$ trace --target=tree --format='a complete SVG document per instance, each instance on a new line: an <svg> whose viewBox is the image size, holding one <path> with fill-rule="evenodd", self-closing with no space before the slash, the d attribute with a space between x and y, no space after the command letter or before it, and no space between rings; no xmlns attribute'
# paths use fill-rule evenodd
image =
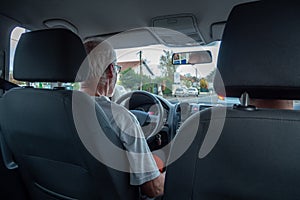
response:
<svg viewBox="0 0 300 200"><path fill-rule="evenodd" d="M120 73L120 77L119 80L121 85L122 85L126 88L130 88L132 90L137 90L139 88L141 80L141 75L136 73L135 71L130 68L129 68ZM148 76L144 75L142 77L143 84L151 83L153 81Z"/></svg>
<svg viewBox="0 0 300 200"><path fill-rule="evenodd" d="M192 86L192 84L191 80L187 79L184 80L184 85L188 88Z"/></svg>
<svg viewBox="0 0 300 200"><path fill-rule="evenodd" d="M209 82L213 82L216 72L216 67L214 70L209 73L206 77L206 80Z"/></svg>
<svg viewBox="0 0 300 200"><path fill-rule="evenodd" d="M166 88L166 90L162 92L164 92L164 94L170 92L168 91L172 91L172 85L174 82L174 73L176 72L177 68L177 66L172 64L172 58L173 52L164 50L164 54L162 55L161 56L159 62L159 68L160 68L163 75L163 76L161 79L162 82L164 82L164 88Z"/></svg>
<svg viewBox="0 0 300 200"><path fill-rule="evenodd" d="M208 83L206 79L205 78L201 78L200 81L200 91L203 92L208 92Z"/></svg>
<svg viewBox="0 0 300 200"><path fill-rule="evenodd" d="M164 53L165 54L160 57L160 64L159 68L163 71L161 72L170 79L173 80L174 78L174 73L176 72L177 66L172 64L172 56L173 52L171 51L169 51L163 50Z"/></svg>
<svg viewBox="0 0 300 200"><path fill-rule="evenodd" d="M172 87L173 81L172 81L167 77L157 77L152 81L155 83L156 83L161 86L162 93L165 95L172 95Z"/></svg>

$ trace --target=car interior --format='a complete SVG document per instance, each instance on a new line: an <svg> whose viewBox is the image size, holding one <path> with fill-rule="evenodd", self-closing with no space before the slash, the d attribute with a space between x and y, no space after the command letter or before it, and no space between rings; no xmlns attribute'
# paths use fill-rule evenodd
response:
<svg viewBox="0 0 300 200"><path fill-rule="evenodd" d="M60 1L13 0L2 2L0 8L0 174L0 199L38 200L113 199L144 199L140 187L130 185L130 163L124 145L118 137L104 110L96 103L95 99L80 90L80 83L86 79L89 70L88 55L84 46L85 41L95 39L105 40L115 48L119 71L115 96L110 99L129 110L137 119L151 152L162 160L165 175L164 194L155 199L207 199L212 200L235 199L259 199L263 200L284 199L300 199L300 166L298 159L300 154L298 129L300 125L298 106L300 82L299 58L300 32L300 3L289 1L260 1L238 0L219 1L215 0L161 1L136 1L124 2L115 0L107 2L93 0L81 1ZM271 107L279 101L283 107ZM265 106L255 102L263 101Z"/></svg>

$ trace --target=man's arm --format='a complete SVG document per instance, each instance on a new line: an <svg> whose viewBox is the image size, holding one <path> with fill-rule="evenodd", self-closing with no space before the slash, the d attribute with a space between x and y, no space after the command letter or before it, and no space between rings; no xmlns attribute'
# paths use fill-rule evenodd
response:
<svg viewBox="0 0 300 200"><path fill-rule="evenodd" d="M142 194L144 194L151 198L163 195L164 191L165 173L162 173L156 178L147 182L142 185L141 186Z"/></svg>

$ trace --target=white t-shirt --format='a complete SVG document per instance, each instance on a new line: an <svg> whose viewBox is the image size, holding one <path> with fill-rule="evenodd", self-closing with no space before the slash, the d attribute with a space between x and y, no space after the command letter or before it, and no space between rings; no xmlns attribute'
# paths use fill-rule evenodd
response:
<svg viewBox="0 0 300 200"><path fill-rule="evenodd" d="M98 104L103 110L107 116L111 125L118 137L121 141L127 152L127 157L129 161L132 173L130 173L130 185L141 185L146 182L154 179L160 175L160 173L158 169L155 161L153 157L138 121L135 116L131 113L124 107L115 103L110 101L107 97L102 96L95 99Z"/></svg>

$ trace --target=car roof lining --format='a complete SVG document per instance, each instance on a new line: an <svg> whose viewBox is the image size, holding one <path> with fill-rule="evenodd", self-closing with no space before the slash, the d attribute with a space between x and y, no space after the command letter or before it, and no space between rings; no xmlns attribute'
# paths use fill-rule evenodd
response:
<svg viewBox="0 0 300 200"><path fill-rule="evenodd" d="M0 14L5 16L9 16L14 19L22 27L32 30L42 29L46 28L44 21L51 19L61 19L69 22L77 28L79 36L83 38L99 35L106 35L112 33L120 32L142 27L150 27L152 19L156 17L170 15L186 13L192 13L197 19L199 29L205 42L208 43L215 39L211 37L210 26L214 23L226 20L230 11L234 5L250 1L248 0L230 0L226 1L208 0L187 0L182 7L182 0L174 0L171 5L169 1L158 1L160 0L146 1L134 0L124 3L124 1L112 0L104 3L97 0L75 1L70 0L58 1L53 1L19 0L12 0L1 3Z"/></svg>

